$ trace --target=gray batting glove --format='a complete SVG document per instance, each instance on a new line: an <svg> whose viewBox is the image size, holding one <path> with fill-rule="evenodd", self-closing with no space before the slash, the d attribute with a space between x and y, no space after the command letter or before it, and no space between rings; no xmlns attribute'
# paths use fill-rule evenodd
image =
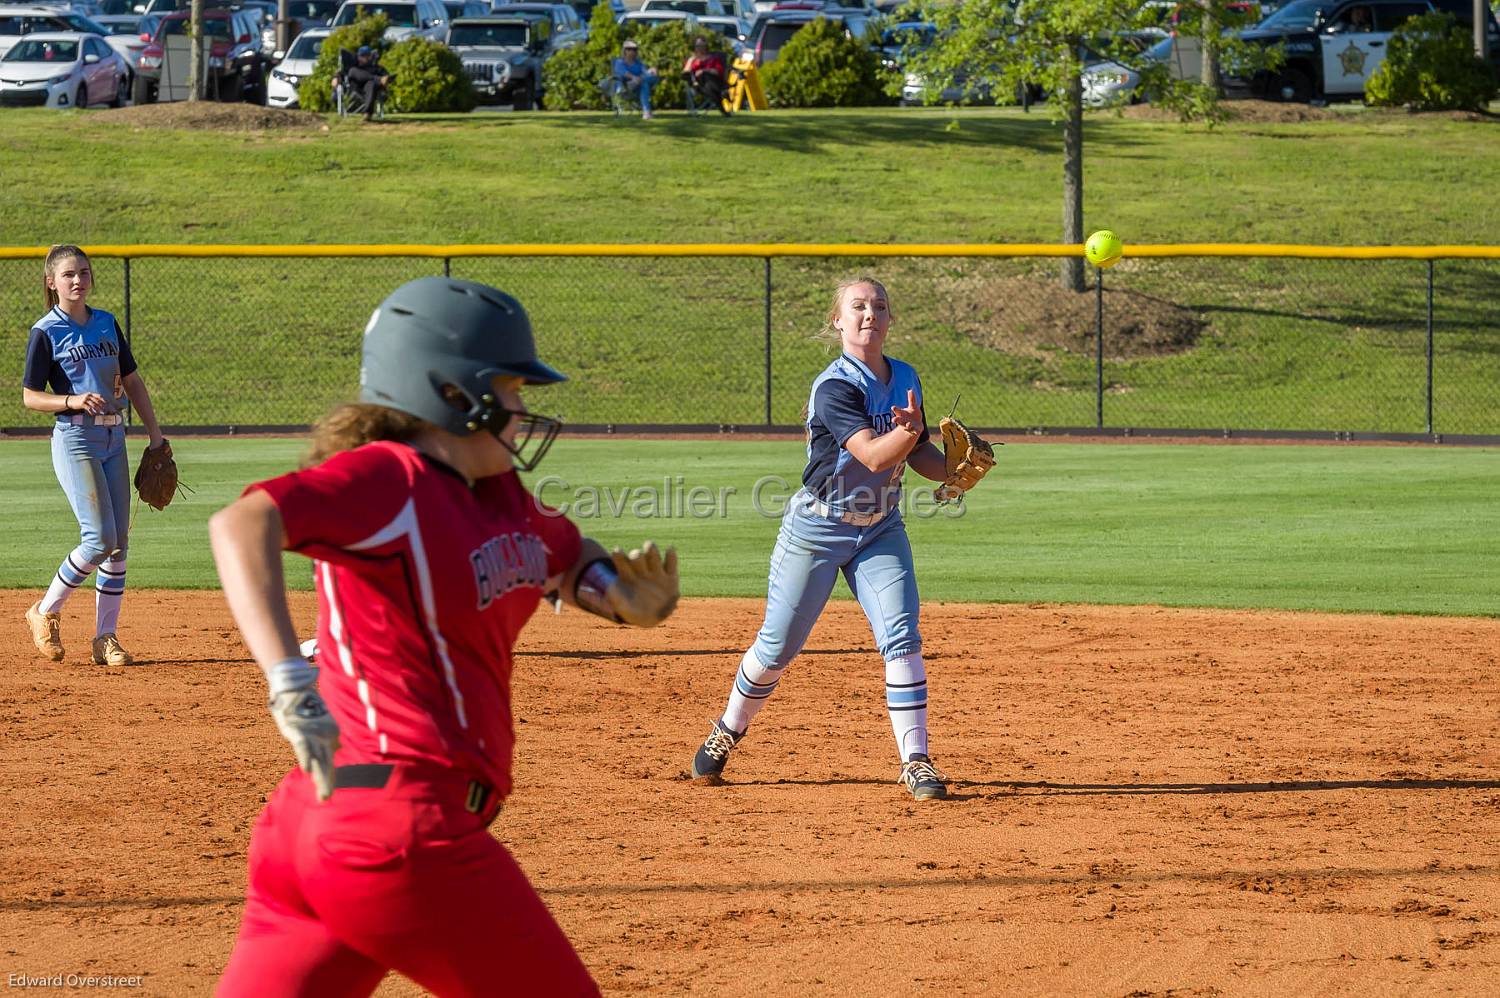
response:
<svg viewBox="0 0 1500 998"><path fill-rule="evenodd" d="M340 741L338 725L316 689L317 670L304 659L296 658L278 663L266 671L270 689L269 706L271 714L282 735L293 747L299 767L312 777L320 801L328 800L335 790L334 755Z"/></svg>

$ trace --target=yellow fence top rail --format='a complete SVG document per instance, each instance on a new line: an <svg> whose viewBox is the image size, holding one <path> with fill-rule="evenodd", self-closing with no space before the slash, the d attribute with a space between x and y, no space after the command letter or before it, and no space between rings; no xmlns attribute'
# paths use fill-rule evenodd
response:
<svg viewBox="0 0 1500 998"><path fill-rule="evenodd" d="M395 257L424 258L501 257L1011 257L1065 257L1081 255L1083 246L1076 244L711 244L470 244L448 245L410 244L358 245L187 245L157 244L84 246L91 256L125 258L224 258ZM1289 244L1125 244L1125 257L1258 257L1385 260L1398 259L1500 259L1500 246L1328 246ZM49 247L0 247L0 259L43 259Z"/></svg>

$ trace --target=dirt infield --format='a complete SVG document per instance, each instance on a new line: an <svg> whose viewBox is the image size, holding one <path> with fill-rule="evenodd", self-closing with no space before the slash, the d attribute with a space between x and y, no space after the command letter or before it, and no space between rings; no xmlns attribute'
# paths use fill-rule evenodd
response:
<svg viewBox="0 0 1500 998"><path fill-rule="evenodd" d="M537 616L517 659L518 788L493 828L530 873L606 992L708 995L1087 994L1126 995L1495 993L1500 959L1500 620L1037 606L925 606L935 759L955 780L956 800L915 805L899 789L878 659L856 605L836 603L733 759L726 788L693 786L685 770L760 619L758 600L689 600L669 624L650 633L603 627L576 613ZM86 664L91 601L79 597L64 615L68 661L53 666L32 654L21 615L35 593L1 592L0 713L3 718L4 845L0 857L0 975L144 975L136 994L206 994L228 955L239 915L249 823L289 759L262 706L263 691L216 593L131 593L121 637L151 667L107 668ZM407 983L388 980L381 995L417 994ZM313 615L308 594L293 603L304 627Z"/></svg>

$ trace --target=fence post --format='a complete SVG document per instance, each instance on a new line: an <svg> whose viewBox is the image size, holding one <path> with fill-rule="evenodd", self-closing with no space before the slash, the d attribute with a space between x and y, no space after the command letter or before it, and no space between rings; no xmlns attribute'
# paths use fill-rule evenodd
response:
<svg viewBox="0 0 1500 998"><path fill-rule="evenodd" d="M451 277L450 258L444 256L443 261L443 275L446 279Z"/></svg>
<svg viewBox="0 0 1500 998"><path fill-rule="evenodd" d="M1434 261L1430 258L1426 263L1427 292L1426 305L1426 431L1429 435L1434 433L1434 421L1433 417L1434 401Z"/></svg>
<svg viewBox="0 0 1500 998"><path fill-rule="evenodd" d="M1104 355L1103 346L1103 268L1096 267L1096 427L1102 429L1104 425L1103 402L1104 395L1103 362Z"/></svg>
<svg viewBox="0 0 1500 998"><path fill-rule="evenodd" d="M772 411L772 260L767 256L764 260L764 366L765 388L765 422L768 427L773 426Z"/></svg>
<svg viewBox="0 0 1500 998"><path fill-rule="evenodd" d="M126 346L133 350L131 291L131 260L128 256L123 259L124 271L124 333ZM129 425L133 425L133 409L127 397L126 406Z"/></svg>

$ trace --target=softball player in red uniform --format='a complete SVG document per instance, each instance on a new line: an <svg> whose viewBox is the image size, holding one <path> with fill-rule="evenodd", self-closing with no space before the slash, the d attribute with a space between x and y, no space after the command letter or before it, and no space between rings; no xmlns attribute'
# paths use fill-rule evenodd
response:
<svg viewBox="0 0 1500 998"><path fill-rule="evenodd" d="M537 358L529 320L519 302L492 287L428 277L400 287L375 310L364 335L360 403L335 409L317 428L309 467L256 485L210 521L211 541L226 597L248 646L268 677L271 714L299 760L270 797L252 832L246 905L238 939L217 991L220 996L368 996L391 969L438 995L589 995L598 991L587 970L511 855L487 830L512 786L511 648L545 592L615 622L654 626L672 613L678 594L675 552L646 548L613 556L527 492L516 473L533 467L553 441L559 422L527 413L519 388L565 379ZM318 601L318 672L300 655L284 593L280 551L293 550L313 558Z"/></svg>
<svg viewBox="0 0 1500 998"><path fill-rule="evenodd" d="M150 436L149 450L166 446L145 386L119 324L111 314L87 305L93 277L88 255L76 245L53 246L43 263L47 312L33 326L28 343L23 384L23 403L30 410L56 415L51 441L54 470L80 525L80 543L62 560L45 595L28 609L25 616L36 648L46 659L61 661L65 654L61 639L61 611L70 594L96 573L96 631L91 651L96 664L127 665L134 661L115 635L125 587L128 541L130 486L122 399L129 398Z"/></svg>

